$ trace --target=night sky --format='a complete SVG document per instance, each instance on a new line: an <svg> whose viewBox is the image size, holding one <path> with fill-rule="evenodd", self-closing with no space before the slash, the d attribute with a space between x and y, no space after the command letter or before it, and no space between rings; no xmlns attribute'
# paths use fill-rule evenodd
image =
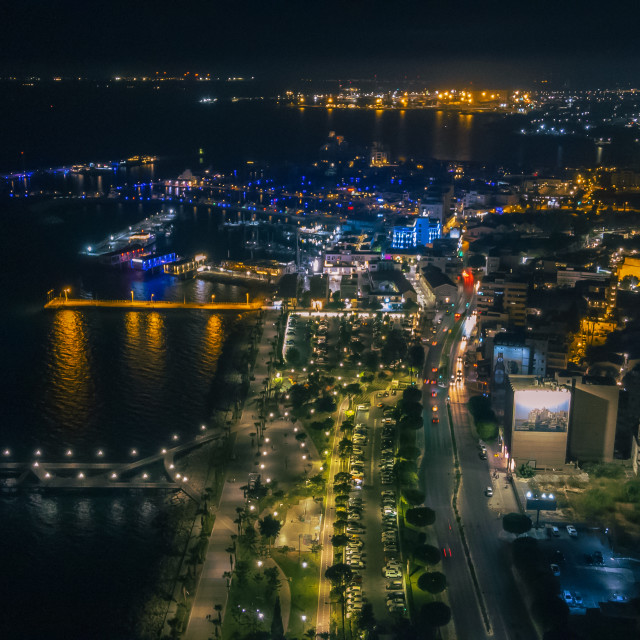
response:
<svg viewBox="0 0 640 640"><path fill-rule="evenodd" d="M224 75L253 75L264 78L319 78L374 77L391 79L416 78L433 81L508 83L547 79L557 86L593 86L620 83L640 84L640 14L636 2L615 0L600 3L586 2L499 0L469 1L361 0L324 1L290 0L221 2L202 0L85 2L26 0L3 4L0 20L0 72L105 76L166 70L170 72L198 71Z"/></svg>

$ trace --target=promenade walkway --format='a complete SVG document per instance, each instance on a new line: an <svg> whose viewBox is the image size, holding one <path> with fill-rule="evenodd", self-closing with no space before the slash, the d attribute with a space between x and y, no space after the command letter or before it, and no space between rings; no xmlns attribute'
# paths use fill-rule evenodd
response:
<svg viewBox="0 0 640 640"><path fill-rule="evenodd" d="M256 310L261 308L262 302L243 303L221 302L200 303L194 302L135 300L105 300L66 298L55 297L44 305L44 309L87 308L119 308L165 310L172 309L195 309L215 311L233 310L237 311Z"/></svg>
<svg viewBox="0 0 640 640"><path fill-rule="evenodd" d="M197 586L189 621L185 635L186 640L206 640L214 635L213 623L206 616L218 617L213 607L218 604L226 607L228 596L227 579L222 575L230 569L228 548L231 543L230 535L237 534L237 526L234 521L237 517L236 508L245 506L244 492L240 488L248 483L248 473L261 473L263 482L270 478L278 482L281 488L300 477L306 469L308 473L315 473L307 458L310 452L315 465L319 464L318 455L308 438L304 451L295 439L291 422L281 419L267 420L262 456L256 457L257 450L255 439L250 436L255 433L261 395L267 375L267 363L272 341L278 333L275 324L279 313L267 310L264 319L264 329L253 373L255 380L251 382L247 400L241 416L234 430L235 444L232 457L228 464L226 478L204 564ZM283 620L286 628L289 616L290 604L289 584L283 579L280 594Z"/></svg>

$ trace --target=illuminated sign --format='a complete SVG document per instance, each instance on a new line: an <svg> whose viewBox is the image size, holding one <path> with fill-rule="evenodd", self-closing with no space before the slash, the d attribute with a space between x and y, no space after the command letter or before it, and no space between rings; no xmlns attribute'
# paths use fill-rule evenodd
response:
<svg viewBox="0 0 640 640"><path fill-rule="evenodd" d="M537 389L515 391L514 398L515 406L514 427L516 431L523 431L557 433L567 432L571 397L568 391Z"/></svg>

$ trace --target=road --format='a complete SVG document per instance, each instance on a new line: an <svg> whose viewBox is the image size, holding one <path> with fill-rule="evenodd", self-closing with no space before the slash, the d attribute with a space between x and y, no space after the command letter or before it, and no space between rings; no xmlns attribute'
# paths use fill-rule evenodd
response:
<svg viewBox="0 0 640 640"><path fill-rule="evenodd" d="M442 564L449 586L448 593L457 638L476 639L492 636L501 640L528 640L536 637L512 575L507 544L500 539L501 524L497 513L490 510L483 490L491 483L489 463L480 459L478 442L472 432L466 405L468 399L465 387L453 385L445 389L426 384L424 398L427 417L425 427L425 453L420 471L427 498L426 503L437 511L435 529L439 547L447 551ZM451 394L451 411L462 475L462 482L459 495L459 511L490 624L490 631L486 626L480 610L477 594L473 584L451 502L454 477L453 452L446 397ZM445 315L436 335L437 345L430 348L425 366L425 377L435 376L431 369L439 366L447 333L453 325L453 315ZM451 345L450 360L454 368L459 347L457 342ZM438 406L439 424L431 424L432 405ZM463 296L455 310L464 313L469 296ZM437 398L431 398L432 389L437 389ZM509 501L509 492L504 493L505 502Z"/></svg>
<svg viewBox="0 0 640 640"><path fill-rule="evenodd" d="M453 450L447 415L446 390L429 384L423 387L423 403L425 407L425 450L419 474L426 496L426 504L436 511L435 532L439 548L447 552L445 558L443 552L442 571L446 574L448 585L448 595L457 637L464 640L488 638L478 603L452 507L452 495L454 483ZM425 377L436 377L431 368L438 368L444 342L452 322L446 315L436 335L437 345L430 348L425 363ZM433 425L431 408L434 404L438 407L439 423ZM432 389L437 389L437 398L431 398Z"/></svg>

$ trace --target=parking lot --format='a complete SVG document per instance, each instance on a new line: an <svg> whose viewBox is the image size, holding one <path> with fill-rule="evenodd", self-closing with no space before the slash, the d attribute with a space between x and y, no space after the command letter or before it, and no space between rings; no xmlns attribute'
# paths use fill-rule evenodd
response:
<svg viewBox="0 0 640 640"><path fill-rule="evenodd" d="M582 614L588 608L597 608L599 602L612 601L625 601L638 595L637 580L640 576L640 563L635 563L638 567L635 571L631 568L632 564L625 559L618 558L611 552L605 532L597 530L588 530L575 526L577 535L573 536L569 535L566 524L558 524L556 534L552 530L552 524L548 523L546 527L530 532L536 537L550 565L555 564L558 570L554 572L560 584L561 594L569 606L572 614ZM598 553L602 556L601 563Z"/></svg>

